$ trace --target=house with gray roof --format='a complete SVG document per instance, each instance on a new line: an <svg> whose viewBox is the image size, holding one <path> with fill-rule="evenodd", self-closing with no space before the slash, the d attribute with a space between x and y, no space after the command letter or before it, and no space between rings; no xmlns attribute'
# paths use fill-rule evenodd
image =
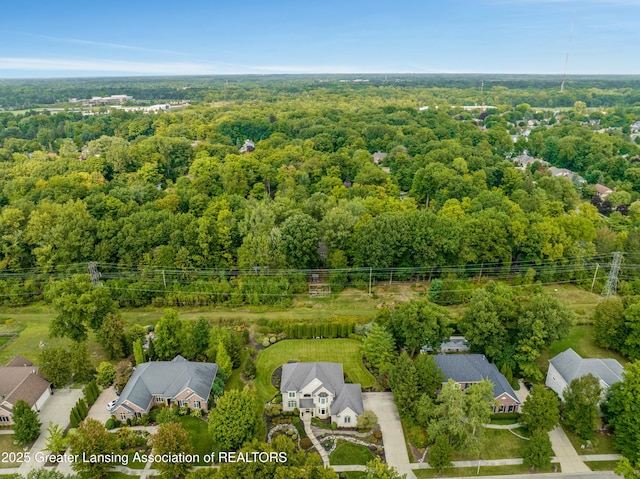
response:
<svg viewBox="0 0 640 479"><path fill-rule="evenodd" d="M498 403L494 408L495 413L519 412L521 404L511 386L502 373L500 373L495 365L489 362L485 356L481 354L439 354L433 357L437 365L445 376L444 383L451 379L460 385L461 389L465 390L472 385L481 381L487 379L493 384L494 390L494 398Z"/></svg>
<svg viewBox="0 0 640 479"><path fill-rule="evenodd" d="M599 380L603 393L613 384L623 380L623 367L616 359L583 358L570 348L550 359L548 372L546 378L545 385L556 392L562 401L563 399L563 392L573 379L591 374Z"/></svg>
<svg viewBox="0 0 640 479"><path fill-rule="evenodd" d="M25 400L34 411L39 411L51 394L51 384L40 375L38 367L22 356L17 356L4 367L0 367L0 425L9 425L13 424L12 417L12 410L18 400Z"/></svg>
<svg viewBox="0 0 640 479"><path fill-rule="evenodd" d="M324 419L329 418L340 427L355 427L358 416L364 412L361 387L359 384L345 384L344 379L342 364L326 362L303 362L299 363L291 363L283 365L280 389L282 395L283 411L292 411L297 408L302 416L307 415Z"/></svg>
<svg viewBox="0 0 640 479"><path fill-rule="evenodd" d="M192 409L199 409L204 412L208 412L208 398L219 367L214 363L190 362L181 356L177 356L171 361L164 361L148 362L138 365L121 394L112 412L118 420L124 421L138 417L148 412L155 406L170 406L177 403L180 407L188 407Z"/></svg>

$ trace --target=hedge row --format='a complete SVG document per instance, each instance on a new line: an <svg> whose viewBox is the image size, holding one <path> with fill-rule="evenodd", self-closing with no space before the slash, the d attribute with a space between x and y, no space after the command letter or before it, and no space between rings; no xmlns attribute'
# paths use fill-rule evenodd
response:
<svg viewBox="0 0 640 479"><path fill-rule="evenodd" d="M94 404L100 393L97 385L95 380L91 380L83 390L85 400L89 407L90 407Z"/></svg>
<svg viewBox="0 0 640 479"><path fill-rule="evenodd" d="M328 338L347 338L350 334L354 332L354 323L341 323L333 322L331 323L324 323L312 324L306 323L288 324L284 326L284 331L287 336L292 339Z"/></svg>
<svg viewBox="0 0 640 479"><path fill-rule="evenodd" d="M81 421L87 417L89 409L85 400L81 398L72 409L70 415L70 423L72 428L77 428Z"/></svg>

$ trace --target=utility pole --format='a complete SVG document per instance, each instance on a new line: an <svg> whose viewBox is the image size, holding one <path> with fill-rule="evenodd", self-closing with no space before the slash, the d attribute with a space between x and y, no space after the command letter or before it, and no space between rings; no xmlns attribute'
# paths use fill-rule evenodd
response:
<svg viewBox="0 0 640 479"><path fill-rule="evenodd" d="M100 281L101 276L102 276L98 269L98 263L94 261L88 263L88 272L91 278L91 281L94 288L103 285Z"/></svg>
<svg viewBox="0 0 640 479"><path fill-rule="evenodd" d="M599 268L599 263L596 263L596 267L592 283L590 291L593 292L593 290L595 283L597 275Z"/></svg>
<svg viewBox="0 0 640 479"><path fill-rule="evenodd" d="M370 267L369 284L369 296L371 296L372 292L372 267Z"/></svg>
<svg viewBox="0 0 640 479"><path fill-rule="evenodd" d="M613 258L607 280L601 294L601 299L607 299L613 296L616 296L617 291L618 277L622 260L622 253L620 252L613 253Z"/></svg>

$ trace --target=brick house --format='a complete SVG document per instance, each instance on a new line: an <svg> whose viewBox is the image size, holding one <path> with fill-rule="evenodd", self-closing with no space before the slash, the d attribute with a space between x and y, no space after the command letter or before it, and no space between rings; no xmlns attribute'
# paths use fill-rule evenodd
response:
<svg viewBox="0 0 640 479"><path fill-rule="evenodd" d="M503 374L499 372L496 366L488 361L484 355L480 354L454 354L452 355L441 354L434 356L436 363L445 377L444 382L453 379L463 390L487 378L494 385L494 399L500 404L493 408L495 413L499 413L520 412L520 408L521 404L512 388Z"/></svg>
<svg viewBox="0 0 640 479"><path fill-rule="evenodd" d="M124 421L138 417L149 412L155 406L170 406L174 404L192 409L199 409L204 412L208 412L208 398L216 376L218 368L217 364L209 363L190 362L181 356L177 356L171 361L160 361L143 363L137 366L111 413L119 420Z"/></svg>

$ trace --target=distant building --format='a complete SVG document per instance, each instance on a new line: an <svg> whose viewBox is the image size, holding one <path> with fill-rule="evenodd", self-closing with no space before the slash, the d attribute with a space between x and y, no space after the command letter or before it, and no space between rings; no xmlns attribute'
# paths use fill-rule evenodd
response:
<svg viewBox="0 0 640 479"><path fill-rule="evenodd" d="M387 153L378 151L372 155L372 157L374 164L378 165L384 161L384 160L388 155Z"/></svg>
<svg viewBox="0 0 640 479"><path fill-rule="evenodd" d="M240 153L252 152L255 150L255 146L254 142L248 139L246 139L242 147L240 149Z"/></svg>
<svg viewBox="0 0 640 479"><path fill-rule="evenodd" d="M523 154L513 158L512 159L517 168L525 169L531 164L538 163L542 166L548 166L549 164L548 162L542 159L530 156L525 152Z"/></svg>
<svg viewBox="0 0 640 479"><path fill-rule="evenodd" d="M133 100L133 96L123 95L112 95L108 97L93 97L89 100L83 100L83 106L95 106L113 104L121 104Z"/></svg>
<svg viewBox="0 0 640 479"><path fill-rule="evenodd" d="M39 373L38 367L22 356L17 356L4 367L0 367L0 425L9 425L13 424L12 417L12 410L18 400L25 400L33 410L39 411L51 394L51 384L42 377Z"/></svg>
<svg viewBox="0 0 640 479"><path fill-rule="evenodd" d="M469 348L466 339L462 336L451 336L448 341L442 343L438 349L442 353L464 353L469 352ZM432 352L434 350L429 346L423 346L420 351L424 353L428 352Z"/></svg>
<svg viewBox="0 0 640 479"><path fill-rule="evenodd" d="M599 184L595 184L595 188L598 196L603 200L608 197L612 192L613 194L613 190L609 188L604 185L597 183Z"/></svg>
<svg viewBox="0 0 640 479"><path fill-rule="evenodd" d="M556 392L561 399L563 399L563 393L572 380L586 375L591 374L598 379L603 390L606 391L613 384L622 380L624 368L616 359L583 358L572 349L568 349L549 360L549 368L546 378L545 385Z"/></svg>

